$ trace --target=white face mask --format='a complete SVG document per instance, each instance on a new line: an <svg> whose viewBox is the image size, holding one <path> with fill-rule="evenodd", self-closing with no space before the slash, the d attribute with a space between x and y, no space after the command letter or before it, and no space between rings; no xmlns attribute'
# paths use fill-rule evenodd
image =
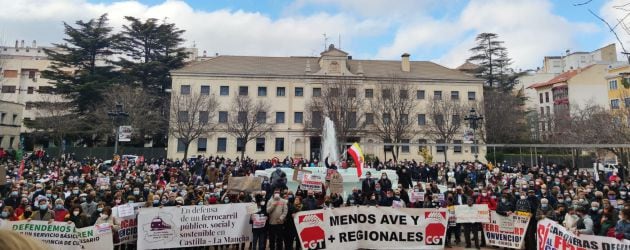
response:
<svg viewBox="0 0 630 250"><path fill-rule="evenodd" d="M79 215L79 211L75 211L73 212L74 216L78 216Z"/></svg>

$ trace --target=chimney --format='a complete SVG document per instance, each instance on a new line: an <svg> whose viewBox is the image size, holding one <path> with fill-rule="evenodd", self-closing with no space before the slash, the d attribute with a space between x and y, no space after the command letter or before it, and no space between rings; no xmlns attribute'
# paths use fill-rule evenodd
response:
<svg viewBox="0 0 630 250"><path fill-rule="evenodd" d="M20 47L23 48L24 48L25 44L24 45L24 40L21 40L21 42Z"/></svg>
<svg viewBox="0 0 630 250"><path fill-rule="evenodd" d="M410 55L407 53L405 53L401 55L401 67L403 72L410 72L410 63L409 59Z"/></svg>
<svg viewBox="0 0 630 250"><path fill-rule="evenodd" d="M36 41L37 40L33 40L32 43L32 48L37 48Z"/></svg>

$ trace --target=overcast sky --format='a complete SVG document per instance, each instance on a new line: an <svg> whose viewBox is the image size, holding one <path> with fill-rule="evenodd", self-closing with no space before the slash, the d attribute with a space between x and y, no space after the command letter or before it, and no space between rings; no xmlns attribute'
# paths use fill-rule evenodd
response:
<svg viewBox="0 0 630 250"><path fill-rule="evenodd" d="M199 0L175 1L153 0L131 1L69 0L0 0L0 35L6 45L12 45L16 39L29 41L36 40L41 46L60 41L63 37L63 21L70 23L80 19L85 20L96 17L103 13L109 13L111 25L117 29L124 23L123 16L129 15L143 18L154 17L176 23L178 27L185 29L186 47L195 46L201 51L205 50L210 54L291 56L317 56L324 48L324 33L328 38L327 42L339 45L357 59L398 59L402 53L410 53L412 60L430 60L452 67L459 65L470 55L468 49L474 45L474 37L481 32L496 32L504 41L517 69L535 68L541 66L543 55L559 55L568 49L572 51L590 51L616 41L603 24L588 12L589 8L610 21L625 15L625 9L613 7L630 1L622 0L593 0L588 5L574 6L587 0L408 0ZM630 37L623 35L623 42L630 41Z"/></svg>

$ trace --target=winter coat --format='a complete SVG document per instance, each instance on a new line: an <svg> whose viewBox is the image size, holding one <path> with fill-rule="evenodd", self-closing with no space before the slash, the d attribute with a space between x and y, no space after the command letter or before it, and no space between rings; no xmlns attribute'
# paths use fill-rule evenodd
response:
<svg viewBox="0 0 630 250"><path fill-rule="evenodd" d="M619 220L616 225L615 228L616 235L617 234L622 234L624 235L624 239L629 240L630 240L630 221L623 220Z"/></svg>
<svg viewBox="0 0 630 250"><path fill-rule="evenodd" d="M267 213L269 214L269 218L268 221L270 225L280 225L284 224L286 216L288 215L288 209L287 200L280 198L271 198L267 203Z"/></svg>

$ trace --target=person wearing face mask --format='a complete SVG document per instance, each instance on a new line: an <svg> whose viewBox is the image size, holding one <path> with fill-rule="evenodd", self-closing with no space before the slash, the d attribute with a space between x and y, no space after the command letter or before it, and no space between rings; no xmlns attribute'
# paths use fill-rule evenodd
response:
<svg viewBox="0 0 630 250"><path fill-rule="evenodd" d="M18 189L14 187L9 194L9 196L5 199L4 200L4 205L6 206L10 206L14 208L18 207L20 203L20 200L19 193Z"/></svg>
<svg viewBox="0 0 630 250"><path fill-rule="evenodd" d="M65 219L69 212L64 206L63 204L63 200L62 199L58 199L56 200L55 201L55 205L53 209L55 216L55 221L60 222L66 221L65 220Z"/></svg>
<svg viewBox="0 0 630 250"><path fill-rule="evenodd" d="M500 215L504 216L508 216L512 214L515 210L514 204L509 195L507 192L504 192L501 197L499 202L497 206L496 212Z"/></svg>
<svg viewBox="0 0 630 250"><path fill-rule="evenodd" d="M2 210L1 215L0 213L0 218L2 218L2 220L17 221L18 219L15 214L14 211L13 207L9 206L5 206Z"/></svg>
<svg viewBox="0 0 630 250"><path fill-rule="evenodd" d="M81 228L93 225L89 220L87 216L83 213L81 206L74 206L71 210L72 212L67 215L64 219L64 221L66 221L69 223L74 223L75 227L80 228Z"/></svg>
<svg viewBox="0 0 630 250"><path fill-rule="evenodd" d="M99 218L96 220L95 225L98 225L106 223L111 225L114 232L120 229L119 223L112 215L112 211L111 207L107 206L106 206L101 213Z"/></svg>
<svg viewBox="0 0 630 250"><path fill-rule="evenodd" d="M595 201L594 200L591 204L590 208L587 213L589 215L593 222L593 233L595 234L600 231L601 227L601 223L602 211L600 208L600 203Z"/></svg>
<svg viewBox="0 0 630 250"><path fill-rule="evenodd" d="M382 179L379 179L378 183L380 186L382 191L385 192L391 190L392 190L392 184L388 177L386 173L382 173L381 178Z"/></svg>
<svg viewBox="0 0 630 250"><path fill-rule="evenodd" d="M292 194L285 194L284 198L287 200L287 206L288 210L287 217L284 224L284 232L285 230L284 242L285 250L291 250L295 247L299 250L299 240L296 227L293 219L296 213L300 211L295 205L294 198ZM337 194L332 194L335 195ZM334 204L334 199L333 202Z"/></svg>
<svg viewBox="0 0 630 250"><path fill-rule="evenodd" d="M412 187L413 183L412 184L411 174L409 170L406 166L401 166L396 172L398 176L398 181L399 185L402 185L402 189L406 190Z"/></svg>
<svg viewBox="0 0 630 250"><path fill-rule="evenodd" d="M626 201L628 197L627 192L627 190L625 186L623 186L619 188L619 197L618 199Z"/></svg>
<svg viewBox="0 0 630 250"><path fill-rule="evenodd" d="M85 199L81 204L82 209L84 212L86 216L90 216L96 209L97 204L95 200L95 194L90 194L85 196L84 195Z"/></svg>
<svg viewBox="0 0 630 250"><path fill-rule="evenodd" d="M553 220L557 220L555 211L546 198L542 198L540 204L540 206L537 210L536 219L539 220L545 219L545 218Z"/></svg>
<svg viewBox="0 0 630 250"><path fill-rule="evenodd" d="M265 250L266 246L268 227L268 222L267 224L268 216L265 205L266 201L262 200L257 203L258 211L251 215L250 223L252 224L252 242L251 244L252 250Z"/></svg>
<svg viewBox="0 0 630 250"><path fill-rule="evenodd" d="M362 185L361 194L363 195L363 199L367 199L366 198L371 196L375 191L375 182L372 178L371 180L371 173L372 172L368 171L365 176L367 177L363 180L362 181Z"/></svg>
<svg viewBox="0 0 630 250"><path fill-rule="evenodd" d="M581 207L577 209L576 208L576 213L579 218L576 224L576 229L575 233L578 235L593 235L594 233L594 223L592 219L589 215L586 209L585 209Z"/></svg>
<svg viewBox="0 0 630 250"><path fill-rule="evenodd" d="M302 203L303 205L303 211L307 211L319 209L321 207L319 207L317 199L315 199L313 191L310 190L309 189L307 198L303 199Z"/></svg>
<svg viewBox="0 0 630 250"><path fill-rule="evenodd" d="M90 224L94 224L99 217L103 210L104 210L105 204L104 202L99 202L96 207L96 210L92 214L88 216L89 222Z"/></svg>
<svg viewBox="0 0 630 250"><path fill-rule="evenodd" d="M269 216L268 223L269 221L269 241L270 249L274 250L277 249L283 249L284 239L285 232L283 232L283 226L288 214L288 208L287 201L281 197L280 193L280 189L275 189L272 198L267 201L267 212Z"/></svg>
<svg viewBox="0 0 630 250"><path fill-rule="evenodd" d="M37 209L38 207L37 211L34 211L28 219L29 221L32 220L47 221L51 222L54 221L54 217L55 218L53 213L49 208L48 200L44 198L40 198L38 204Z"/></svg>
<svg viewBox="0 0 630 250"><path fill-rule="evenodd" d="M630 209L623 209L619 214L619 220L615 226L615 236L616 238L621 240L622 239L630 240Z"/></svg>
<svg viewBox="0 0 630 250"><path fill-rule="evenodd" d="M497 208L497 204L496 200L492 198L492 191L490 190L482 190L480 195L477 197L475 205L476 204L487 204L490 210L495 211Z"/></svg>

